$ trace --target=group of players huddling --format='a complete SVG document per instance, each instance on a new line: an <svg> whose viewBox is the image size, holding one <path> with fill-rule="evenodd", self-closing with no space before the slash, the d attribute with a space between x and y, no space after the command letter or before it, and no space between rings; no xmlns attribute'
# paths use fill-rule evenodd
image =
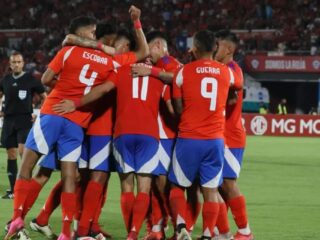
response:
<svg viewBox="0 0 320 240"><path fill-rule="evenodd" d="M26 142L21 165L14 190L13 218L8 222L6 239L30 239L24 229L24 219L53 170L59 168L61 172L61 181L56 184L39 214L30 224L30 228L52 239L56 237L48 224L50 215L60 203L62 210L62 229L58 240L79 239L105 239L111 236L100 228L98 220L107 197L107 186L111 171L118 171L121 184L121 209L128 240L137 240L143 221L147 222L146 240L164 239L168 223L172 222L175 232L171 239L189 240L195 223L202 207L202 234L198 239L228 239L245 240L254 239L248 224L245 200L237 185L245 143L245 134L241 121L242 90L243 80L241 69L232 59L238 43L236 36L228 31L212 32L204 29L194 34L191 52L195 60L183 66L168 53L167 42L163 34L157 31L151 32L145 37L140 20L140 10L132 5L129 10L135 31L135 40L125 31L115 32L109 24L98 24L90 17L79 17L71 20L70 33L63 42L64 46L52 60L42 78L42 84L53 88L41 109L41 113L30 132ZM233 236L230 232L227 213L229 207L239 231ZM39 173L32 177L32 170L40 158L40 168ZM73 221L77 223L73 232L70 225ZM203 205L199 197L203 195ZM136 192L134 186L135 181L137 185Z"/></svg>

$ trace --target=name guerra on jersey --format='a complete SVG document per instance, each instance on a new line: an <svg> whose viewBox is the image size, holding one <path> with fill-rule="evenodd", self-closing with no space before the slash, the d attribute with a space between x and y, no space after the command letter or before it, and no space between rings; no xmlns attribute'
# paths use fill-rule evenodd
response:
<svg viewBox="0 0 320 240"><path fill-rule="evenodd" d="M101 57L97 55L84 51L83 54L83 56L82 57L86 59L90 59L88 60L94 61L98 63L105 64L107 64L108 60L106 57Z"/></svg>
<svg viewBox="0 0 320 240"><path fill-rule="evenodd" d="M220 68L206 67L197 67L196 69L196 73L200 74L203 73L218 74L220 74Z"/></svg>

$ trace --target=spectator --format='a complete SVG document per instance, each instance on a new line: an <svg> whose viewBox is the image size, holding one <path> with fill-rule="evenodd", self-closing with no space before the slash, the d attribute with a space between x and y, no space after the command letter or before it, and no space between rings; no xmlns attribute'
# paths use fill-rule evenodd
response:
<svg viewBox="0 0 320 240"><path fill-rule="evenodd" d="M278 105L277 110L277 112L278 114L285 115L287 114L287 108L286 103L287 105L287 101L284 97Z"/></svg>

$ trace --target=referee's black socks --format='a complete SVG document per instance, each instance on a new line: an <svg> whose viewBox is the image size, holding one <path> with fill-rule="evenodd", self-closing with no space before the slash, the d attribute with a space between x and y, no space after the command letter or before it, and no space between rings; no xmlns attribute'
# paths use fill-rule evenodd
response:
<svg viewBox="0 0 320 240"><path fill-rule="evenodd" d="M10 187L12 192L14 191L14 187L17 175L17 159L11 159L13 160L8 159L7 162L7 173L10 184Z"/></svg>

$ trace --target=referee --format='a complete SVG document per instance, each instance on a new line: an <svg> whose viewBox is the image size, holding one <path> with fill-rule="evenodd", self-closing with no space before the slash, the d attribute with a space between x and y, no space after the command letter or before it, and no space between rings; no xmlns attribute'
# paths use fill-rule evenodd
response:
<svg viewBox="0 0 320 240"><path fill-rule="evenodd" d="M0 99L4 94L5 98L4 110L2 109L4 117L1 138L2 146L6 148L8 160L7 163L7 172L10 184L10 190L1 198L6 199L13 199L13 193L17 172L17 147L21 158L26 139L33 123L32 113L33 111L32 102L34 93L39 93L41 100L44 100L46 96L45 90L40 81L36 80L32 75L23 71L24 63L22 54L15 52L10 56L9 62L10 64L11 74L4 77L0 84Z"/></svg>

